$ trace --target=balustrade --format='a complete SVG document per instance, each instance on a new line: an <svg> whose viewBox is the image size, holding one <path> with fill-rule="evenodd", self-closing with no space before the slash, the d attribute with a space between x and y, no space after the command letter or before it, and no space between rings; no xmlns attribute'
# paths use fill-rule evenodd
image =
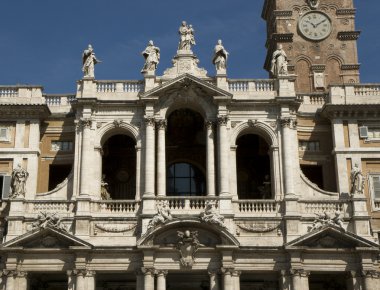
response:
<svg viewBox="0 0 380 290"><path fill-rule="evenodd" d="M18 90L17 88L5 87L0 87L0 97L17 97L18 95Z"/></svg>
<svg viewBox="0 0 380 290"><path fill-rule="evenodd" d="M268 214L276 214L280 212L280 203L274 200L239 200L234 202L237 206L237 210L241 213L247 213Z"/></svg>
<svg viewBox="0 0 380 290"><path fill-rule="evenodd" d="M97 92L102 93L116 92L116 83L114 82L97 82Z"/></svg>
<svg viewBox="0 0 380 290"><path fill-rule="evenodd" d="M110 214L119 213L133 213L133 214L137 212L139 204L139 202L134 201L130 200L126 201L116 200L111 200L109 201L96 201L92 202L92 209L91 207L92 212L97 213L112 213Z"/></svg>
<svg viewBox="0 0 380 290"><path fill-rule="evenodd" d="M124 92L138 92L143 91L144 88L144 84L140 81L135 81L133 82L125 82L124 85Z"/></svg>
<svg viewBox="0 0 380 290"><path fill-rule="evenodd" d="M228 81L229 91L234 92L246 92L250 91L257 92L267 92L274 91L274 81L272 80L230 80Z"/></svg>
<svg viewBox="0 0 380 290"><path fill-rule="evenodd" d="M45 96L45 103L49 106L60 106L61 104L61 97L59 96Z"/></svg>
<svg viewBox="0 0 380 290"><path fill-rule="evenodd" d="M161 197L157 198L157 203L159 203L165 201L167 202L170 209L170 210L175 211L177 210L181 212L195 211L196 212L202 211L205 209L207 202L211 201L215 201L216 207L218 207L217 198L213 197L199 197L195 196L179 197L171 197L165 196L167 197Z"/></svg>
<svg viewBox="0 0 380 290"><path fill-rule="evenodd" d="M325 212L331 213L338 212L342 213L345 216L349 215L348 208L349 210L349 205L348 201L335 201L331 200L333 201L299 201L300 209L301 213L304 214L322 214Z"/></svg>
<svg viewBox="0 0 380 290"><path fill-rule="evenodd" d="M46 212L63 213L69 213L73 212L75 205L74 207L74 202L60 201L44 201L38 200L40 201L28 201L26 202L27 206L27 212L32 213Z"/></svg>
<svg viewBox="0 0 380 290"><path fill-rule="evenodd" d="M372 84L374 85L355 85L354 90L356 96L375 96L380 95L380 85L376 84Z"/></svg>

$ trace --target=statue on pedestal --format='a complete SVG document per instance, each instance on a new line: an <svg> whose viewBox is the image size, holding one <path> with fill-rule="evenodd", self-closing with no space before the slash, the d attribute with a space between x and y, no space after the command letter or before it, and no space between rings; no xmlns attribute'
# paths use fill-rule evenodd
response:
<svg viewBox="0 0 380 290"><path fill-rule="evenodd" d="M229 53L227 52L222 44L222 40L218 40L218 42L216 46L215 45L214 54L213 61L212 61L216 68L217 72L223 71L225 72L227 64L227 61Z"/></svg>
<svg viewBox="0 0 380 290"><path fill-rule="evenodd" d="M86 50L85 49L82 55L82 61L83 65L82 69L85 78L94 78L94 70L95 64L100 63L100 62L96 57L93 49L91 45L90 44Z"/></svg>
<svg viewBox="0 0 380 290"><path fill-rule="evenodd" d="M184 21L183 20L181 27L179 28L180 40L178 48L178 50L185 50L190 51L192 46L196 44L195 41L194 30L192 26L193 25L186 25L188 24Z"/></svg>
<svg viewBox="0 0 380 290"><path fill-rule="evenodd" d="M362 172L357 163L356 163L351 171L351 175L350 173L351 179L351 194L363 194L364 182L363 176Z"/></svg>
<svg viewBox="0 0 380 290"><path fill-rule="evenodd" d="M287 56L281 44L279 44L276 51L273 53L271 71L274 77L276 77L282 75L288 75L288 70L287 65L288 67L288 61Z"/></svg>
<svg viewBox="0 0 380 290"><path fill-rule="evenodd" d="M26 170L22 168L20 164L16 165L18 167L13 170L11 178L11 192L9 196L11 198L25 197L26 191L26 182L28 178L29 174Z"/></svg>
<svg viewBox="0 0 380 290"><path fill-rule="evenodd" d="M157 68L158 64L160 60L160 50L158 47L154 46L154 44L152 40L150 40L147 47L146 48L142 53L145 59L145 63L143 68L141 71L142 73L149 72L149 71L154 72Z"/></svg>

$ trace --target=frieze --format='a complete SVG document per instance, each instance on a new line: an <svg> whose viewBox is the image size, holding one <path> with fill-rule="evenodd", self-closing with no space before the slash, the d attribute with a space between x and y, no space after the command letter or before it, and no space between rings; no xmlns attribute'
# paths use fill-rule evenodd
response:
<svg viewBox="0 0 380 290"><path fill-rule="evenodd" d="M243 230L247 232L254 233L266 233L271 232L276 230L280 230L280 234L281 234L280 225L280 223L254 223L250 224L242 223L241 224L237 224L238 227ZM236 233L238 234L241 232L240 231Z"/></svg>
<svg viewBox="0 0 380 290"><path fill-rule="evenodd" d="M341 65L341 69L344 70L359 70L360 68L360 64L344 64L346 65Z"/></svg>
<svg viewBox="0 0 380 290"><path fill-rule="evenodd" d="M137 225L135 224L102 224L98 223L100 224L95 224L95 227L96 228L104 232L115 233L121 233L131 231L135 229L136 229ZM97 234L97 230L95 229L93 234Z"/></svg>

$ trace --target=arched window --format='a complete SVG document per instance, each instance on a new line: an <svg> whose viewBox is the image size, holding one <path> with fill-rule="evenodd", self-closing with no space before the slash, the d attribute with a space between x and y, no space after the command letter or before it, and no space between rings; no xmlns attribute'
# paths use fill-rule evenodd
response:
<svg viewBox="0 0 380 290"><path fill-rule="evenodd" d="M191 164L187 163L175 163L170 165L167 169L167 196L204 196L206 192L206 183L204 175L200 169Z"/></svg>

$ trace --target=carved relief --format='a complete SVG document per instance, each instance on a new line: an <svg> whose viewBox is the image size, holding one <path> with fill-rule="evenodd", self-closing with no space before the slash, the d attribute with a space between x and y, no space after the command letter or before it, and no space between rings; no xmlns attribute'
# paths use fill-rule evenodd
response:
<svg viewBox="0 0 380 290"><path fill-rule="evenodd" d="M180 254L180 261L182 266L187 267L192 267L195 261L195 255L201 245L198 239L198 232L196 231L191 231L187 230L184 232L179 231L177 232L179 239L176 246L176 247Z"/></svg>
<svg viewBox="0 0 380 290"><path fill-rule="evenodd" d="M340 216L340 212L336 211L333 218L329 213L325 212L322 214L316 214L317 216L313 223L312 227L310 228L310 232L313 231L319 230L323 227L327 225L332 225L330 226L338 227L345 231L346 231L343 222L342 218Z"/></svg>
<svg viewBox="0 0 380 290"><path fill-rule="evenodd" d="M164 223L173 219L173 218L170 211L168 201L164 201L162 202L157 204L157 213L152 219L149 223L147 229L148 231L152 230L159 225Z"/></svg>
<svg viewBox="0 0 380 290"><path fill-rule="evenodd" d="M217 121L219 126L226 126L228 122L229 118L227 115L222 115L217 117Z"/></svg>
<svg viewBox="0 0 380 290"><path fill-rule="evenodd" d="M37 228L43 229L48 227L56 229L60 231L67 232L67 230L61 219L57 213L40 212L37 217L37 221L33 222L31 226L31 230L32 230L39 229Z"/></svg>
<svg viewBox="0 0 380 290"><path fill-rule="evenodd" d="M166 130L167 126L167 121L165 120L157 120L156 123L157 129L161 129Z"/></svg>
<svg viewBox="0 0 380 290"><path fill-rule="evenodd" d="M154 127L155 125L155 118L152 116L146 116L148 117L144 117L144 120L147 127L149 126Z"/></svg>
<svg viewBox="0 0 380 290"><path fill-rule="evenodd" d="M254 223L250 224L242 223L241 224L237 224L238 227L243 230L247 232L256 233L265 233L274 231L279 229L280 225L280 223ZM281 231L280 229L280 233L281 235Z"/></svg>
<svg viewBox="0 0 380 290"><path fill-rule="evenodd" d="M95 227L103 232L112 233L121 233L130 231L134 230L137 226L136 224L113 224L101 223L97 223L99 224L95 224ZM97 234L97 230L95 228L94 233L95 234Z"/></svg>
<svg viewBox="0 0 380 290"><path fill-rule="evenodd" d="M201 221L219 226L226 229L226 227L224 224L224 217L217 212L216 209L216 205L215 201L208 201L206 204L204 211L204 212L201 213L200 216Z"/></svg>

